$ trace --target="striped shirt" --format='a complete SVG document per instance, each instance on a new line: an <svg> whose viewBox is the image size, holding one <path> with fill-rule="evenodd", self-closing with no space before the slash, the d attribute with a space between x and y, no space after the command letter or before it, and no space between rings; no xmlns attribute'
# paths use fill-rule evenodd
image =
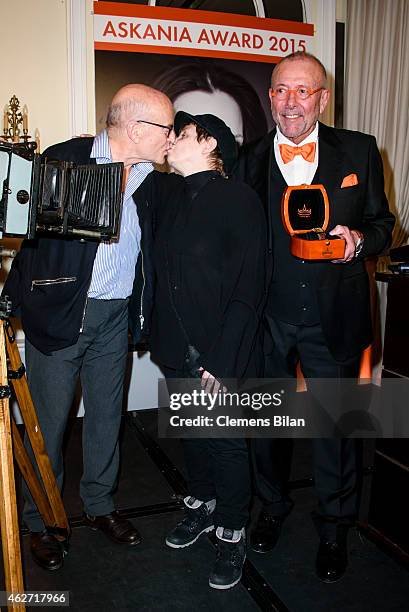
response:
<svg viewBox="0 0 409 612"><path fill-rule="evenodd" d="M153 169L153 165L147 161L132 165L129 173L123 199L123 206L120 227L119 242L101 242L98 247L94 263L88 297L99 299L124 299L131 295L135 273L135 266L140 250L140 244L141 232L135 203L132 196L135 191L141 184L146 177ZM98 164L112 162L112 160L107 131L103 130L99 135L95 137L91 153L91 158L95 158Z"/></svg>

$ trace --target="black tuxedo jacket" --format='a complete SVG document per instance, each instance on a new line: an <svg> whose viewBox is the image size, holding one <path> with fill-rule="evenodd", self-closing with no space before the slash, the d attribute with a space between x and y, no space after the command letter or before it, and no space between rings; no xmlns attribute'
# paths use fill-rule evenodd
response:
<svg viewBox="0 0 409 612"><path fill-rule="evenodd" d="M327 191L330 204L329 231L338 224L362 231L364 236L364 246L359 256L345 264L335 264L328 262L313 264L318 272L315 288L320 321L329 350L337 361L344 362L355 357L371 342L372 336L368 278L364 264L364 257L381 254L389 246L395 217L390 213L385 193L382 162L374 137L357 132L331 128L319 123L319 165L313 182L323 184ZM275 134L274 130L263 139L242 149L236 175L249 184L258 192L264 204L269 227L269 253L273 253L272 215L280 214L280 204L272 194L278 192L271 187L282 181L284 190L285 183L275 160L273 143ZM341 189L342 180L350 174L357 174L359 184ZM269 268L280 266L279 250Z"/></svg>

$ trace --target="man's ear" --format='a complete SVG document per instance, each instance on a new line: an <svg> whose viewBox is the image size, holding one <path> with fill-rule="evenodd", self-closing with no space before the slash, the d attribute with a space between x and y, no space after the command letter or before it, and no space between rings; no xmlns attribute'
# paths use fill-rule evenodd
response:
<svg viewBox="0 0 409 612"><path fill-rule="evenodd" d="M324 89L321 93L320 102L320 114L322 114L326 107L328 103L330 96L330 92L328 89Z"/></svg>
<svg viewBox="0 0 409 612"><path fill-rule="evenodd" d="M126 126L127 137L135 143L137 143L140 141L143 128L141 124L136 121L132 120L129 120Z"/></svg>

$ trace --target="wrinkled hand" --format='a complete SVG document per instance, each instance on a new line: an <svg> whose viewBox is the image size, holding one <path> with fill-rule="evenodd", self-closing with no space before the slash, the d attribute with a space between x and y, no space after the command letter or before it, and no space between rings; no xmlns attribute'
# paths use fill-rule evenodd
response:
<svg viewBox="0 0 409 612"><path fill-rule="evenodd" d="M346 243L344 256L342 259L332 260L332 263L343 263L351 261L355 256L356 244L358 243L359 239L363 237L362 233L357 230L352 230L348 227L343 225L336 225L329 233L329 235L336 235L344 239Z"/></svg>

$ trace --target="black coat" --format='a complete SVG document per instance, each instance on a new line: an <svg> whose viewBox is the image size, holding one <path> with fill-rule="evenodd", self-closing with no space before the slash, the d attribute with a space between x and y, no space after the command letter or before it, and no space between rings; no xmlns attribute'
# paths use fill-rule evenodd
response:
<svg viewBox="0 0 409 612"><path fill-rule="evenodd" d="M322 263L312 264L317 267L317 278L315 288L319 312L319 318L328 347L336 360L342 362L356 356L371 342L372 336L368 278L364 264L364 257L381 254L389 245L395 217L390 212L385 194L382 162L374 137L357 132L331 128L319 123L319 164L313 183L322 183L327 191L330 204L330 217L328 231L338 224L362 231L364 236L364 246L360 255L349 263L343 264ZM283 180L275 160L273 147L274 131L260 141L243 149L236 174L256 190L264 204L269 230L269 253L273 253L272 215L280 214L280 202L271 197L271 185ZM353 173L357 175L359 184L341 189L343 178ZM272 267L280 266L280 251L276 250Z"/></svg>
<svg viewBox="0 0 409 612"><path fill-rule="evenodd" d="M260 370L259 337L261 313L265 294L265 271L266 231L262 206L255 192L247 186L227 180L214 172L205 172L184 179L175 175L152 176L158 187L154 253L156 276L156 291L150 344L153 357L159 363L175 369L182 368L188 342L185 335L200 353L199 364L217 377L229 377L256 376ZM186 190L186 184L197 183L197 176L201 185L194 198ZM178 321L178 315L182 320L186 335Z"/></svg>
<svg viewBox="0 0 409 612"><path fill-rule="evenodd" d="M28 340L41 351L46 354L72 345L77 341L85 312L87 295L98 245L97 241L86 241L75 239L41 237L37 239L23 242L21 249L14 261L1 294L11 297L14 315L21 317L23 329ZM141 242L141 252L136 265L134 288L130 303L130 326L134 342L140 341L141 333L149 334L147 326L149 322L153 290L151 286L152 274L148 271L144 281L142 273L142 252L152 249L151 234L150 212L145 200L135 199L142 233ZM96 161L90 158L94 138L76 138L50 147L42 154L44 158L72 161L78 164L85 164ZM146 320L146 325L141 332L141 319Z"/></svg>

